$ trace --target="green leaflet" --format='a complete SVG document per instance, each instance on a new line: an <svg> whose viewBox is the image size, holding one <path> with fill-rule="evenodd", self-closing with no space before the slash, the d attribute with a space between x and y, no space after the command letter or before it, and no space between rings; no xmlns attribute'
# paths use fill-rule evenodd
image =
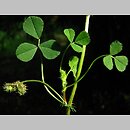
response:
<svg viewBox="0 0 130 130"><path fill-rule="evenodd" d="M78 64L79 60L80 59L76 56L74 56L70 58L69 63L70 68L73 73L73 76L76 77L77 69Z"/></svg>
<svg viewBox="0 0 130 130"><path fill-rule="evenodd" d="M90 42L90 38L89 34L85 31L84 31L80 32L80 33L76 38L75 42L80 45L88 45Z"/></svg>
<svg viewBox="0 0 130 130"><path fill-rule="evenodd" d="M103 62L106 67L110 70L114 69L113 68L113 63L111 55L107 55L109 56L106 56L103 58Z"/></svg>
<svg viewBox="0 0 130 130"><path fill-rule="evenodd" d="M112 42L110 46L110 53L111 55L115 55L122 51L123 46L122 45L119 41L115 40L117 41Z"/></svg>
<svg viewBox="0 0 130 130"><path fill-rule="evenodd" d="M23 43L19 45L16 51L16 54L17 58L24 62L27 62L31 60L34 56L37 50L37 46L30 43Z"/></svg>
<svg viewBox="0 0 130 130"><path fill-rule="evenodd" d="M114 56L114 61L117 69L118 71L123 72L126 68L126 67L128 64L128 58L125 56L116 56L115 58Z"/></svg>
<svg viewBox="0 0 130 130"><path fill-rule="evenodd" d="M55 40L49 40L45 42L44 42L39 45L39 47L44 57L48 59L53 59L57 57L60 53L60 51L58 51L56 45Z"/></svg>
<svg viewBox="0 0 130 130"><path fill-rule="evenodd" d="M65 28L64 33L70 42L72 43L75 36L75 31L74 30L70 28L71 29L66 29Z"/></svg>
<svg viewBox="0 0 130 130"><path fill-rule="evenodd" d="M78 52L82 52L82 47L74 43L71 43L71 47L72 47L74 51Z"/></svg>
<svg viewBox="0 0 130 130"><path fill-rule="evenodd" d="M27 18L23 24L23 30L28 34L37 39L40 39L43 29L44 25L44 23L42 19L38 17L34 16L31 16Z"/></svg>

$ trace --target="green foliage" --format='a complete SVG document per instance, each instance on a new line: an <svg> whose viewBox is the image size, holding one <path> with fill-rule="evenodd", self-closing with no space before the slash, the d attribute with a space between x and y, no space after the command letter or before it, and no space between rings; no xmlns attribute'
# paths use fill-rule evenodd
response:
<svg viewBox="0 0 130 130"><path fill-rule="evenodd" d="M116 40L117 41L112 42L110 46L110 54L104 57L103 60L104 65L110 70L114 69L113 68L113 60L111 59L114 59L115 65L118 71L123 72L126 68L126 67L128 64L128 58L125 56L112 56L115 55L122 51L123 47L121 42L120 44L120 42Z"/></svg>
<svg viewBox="0 0 130 130"><path fill-rule="evenodd" d="M91 40L89 34L85 31L80 32L76 38L75 37L75 32L73 29L69 28L64 30L64 33L70 43L63 54L63 55L60 66L60 78L62 82L62 89L63 95L61 96L49 85L44 81L43 66L42 60L41 63L41 70L42 80L26 80L21 82L17 81L13 83L6 83L4 86L4 90L7 92L16 92L20 94L20 95L24 95L26 93L27 87L24 83L29 82L35 82L42 83L49 94L67 108L67 114L71 114L69 110L75 111L74 107L73 106L73 101L76 90L78 85L77 85L80 80L86 75L91 68L92 66L98 59L103 57L103 63L106 67L107 69L112 70L113 68L114 62L118 71L123 72L126 68L128 64L128 58L125 56L114 56L117 54L121 52L123 48L122 43L118 42L117 40L111 43L110 48L110 54L104 55L102 55L98 57L92 62L83 76L81 78L80 76L83 65L83 62L85 57L85 53L86 47L90 42ZM37 44L33 43L24 42L19 45L16 50L16 55L18 59L24 62L28 62L28 61L32 60L37 51L40 51L43 56L47 59L50 60L55 58L60 55L60 52L57 47L56 41L51 39L43 42L42 43L40 42L44 26L44 23L42 19L38 17L34 16L30 16L24 21L23 26L23 30L28 34L37 40ZM80 60L77 56L73 56L69 59L69 63L68 63L70 68L68 72L67 71L62 69L62 63L67 50L70 46L71 46L73 50L79 53L82 52ZM66 100L66 89L70 87L70 86L74 86L71 93L69 101ZM67 86L68 82L67 81L68 76L71 72L73 73L73 77L75 82L72 84ZM6 34L2 34L0 38L1 39ZM86 19L87 22L86 26L88 24L88 20Z"/></svg>
<svg viewBox="0 0 130 130"><path fill-rule="evenodd" d="M73 42L75 35L75 31L74 30L70 28L71 29L66 29L65 28L64 33L67 37L71 44Z"/></svg>
<svg viewBox="0 0 130 130"><path fill-rule="evenodd" d="M20 43L22 44L18 46L16 51L16 55L18 59L24 62L28 62L28 61L32 60L38 48L39 48L39 49L42 53L45 58L49 59L53 59L57 57L60 53L60 51L58 51L56 45L55 40L49 40L40 44L40 37L41 37L44 25L44 23L42 19L38 17L34 16L31 16L27 18L23 24L23 29L26 33L35 38L38 39L38 43L37 46L31 43L25 42L27 43Z"/></svg>
<svg viewBox="0 0 130 130"><path fill-rule="evenodd" d="M67 87L67 78L71 71L73 74L74 78L76 78L77 69L79 60L80 59L76 56L72 56L69 60L69 65L70 69L66 74L66 71L60 68L60 78L62 82L62 86L63 88L62 92L66 90L67 89L66 85Z"/></svg>
<svg viewBox="0 0 130 130"><path fill-rule="evenodd" d="M123 45L122 47L122 43L120 43L120 42L116 40L117 41L112 42L110 46L110 53L111 55L115 55L122 51Z"/></svg>
<svg viewBox="0 0 130 130"><path fill-rule="evenodd" d="M67 83L67 74L65 70L64 72L64 70L60 68L60 78L62 82L62 85L63 89L66 87Z"/></svg>
<svg viewBox="0 0 130 130"><path fill-rule="evenodd" d="M2 31L0 31L0 41L7 35L6 32Z"/></svg>
<svg viewBox="0 0 130 130"><path fill-rule="evenodd" d="M118 71L123 72L126 68L126 67L128 64L128 58L125 56L115 56L114 59L115 64Z"/></svg>
<svg viewBox="0 0 130 130"><path fill-rule="evenodd" d="M77 37L75 41L77 44L82 45L88 45L90 43L90 39L89 34L85 31L84 31L80 32L80 33Z"/></svg>
<svg viewBox="0 0 130 130"><path fill-rule="evenodd" d="M17 58L24 62L27 62L31 60L34 56L37 50L37 46L29 43L23 43L19 45L16 51L16 54Z"/></svg>
<svg viewBox="0 0 130 130"><path fill-rule="evenodd" d="M26 20L23 24L23 28L26 33L37 39L40 39L43 29L44 25L44 23L42 19L38 17L34 16L31 16L26 19Z"/></svg>
<svg viewBox="0 0 130 130"><path fill-rule="evenodd" d="M44 57L48 59L53 59L57 57L60 53L60 51L58 51L56 47L56 43L55 40L49 40L45 42L44 42L39 45L39 47Z"/></svg>
<svg viewBox="0 0 130 130"><path fill-rule="evenodd" d="M23 38L25 38L25 37L24 33L20 30L15 31L17 30L12 30L12 32L8 33L5 31L1 31L0 29L0 52L1 56L5 56L10 57L15 56L15 52L18 45L22 42L23 42Z"/></svg>
<svg viewBox="0 0 130 130"><path fill-rule="evenodd" d="M72 47L74 51L78 52L82 52L82 47L74 43L71 43L71 47Z"/></svg>
<svg viewBox="0 0 130 130"><path fill-rule="evenodd" d="M88 45L90 42L91 41L90 38L89 34L85 31L80 32L78 36L76 38L74 42L75 32L74 30L70 28L71 29L66 29L65 28L64 33L69 41L71 46L72 47L74 51L78 52L82 52L82 45Z"/></svg>
<svg viewBox="0 0 130 130"><path fill-rule="evenodd" d="M76 78L77 69L79 60L80 59L76 56L74 56L70 58L69 63L70 68L73 73L73 76Z"/></svg>
<svg viewBox="0 0 130 130"><path fill-rule="evenodd" d="M106 67L110 70L114 69L113 68L113 63L111 55L107 55L109 56L106 56L103 58L103 62Z"/></svg>

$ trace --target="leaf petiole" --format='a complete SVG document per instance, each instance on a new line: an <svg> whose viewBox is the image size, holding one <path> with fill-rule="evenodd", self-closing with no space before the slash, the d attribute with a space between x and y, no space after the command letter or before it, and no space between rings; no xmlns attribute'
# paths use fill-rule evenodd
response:
<svg viewBox="0 0 130 130"><path fill-rule="evenodd" d="M45 86L47 87L45 87L48 93L54 98L61 103L65 102L64 101L62 97L60 96L61 95L57 93L56 90L55 90L48 84L47 83L40 80L25 80L20 82L24 83L35 82L37 82L43 84ZM59 97L59 99L53 94L48 90L50 89ZM48 88L49 88L49 89L48 89Z"/></svg>

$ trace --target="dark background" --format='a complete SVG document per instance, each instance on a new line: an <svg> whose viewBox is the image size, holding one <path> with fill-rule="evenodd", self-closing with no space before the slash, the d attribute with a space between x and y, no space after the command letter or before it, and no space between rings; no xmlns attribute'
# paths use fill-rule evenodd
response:
<svg viewBox="0 0 130 130"><path fill-rule="evenodd" d="M18 60L15 55L15 50L19 44L25 41L31 41L35 43L36 41L24 32L22 28L22 22L29 16L19 16L15 15L9 16L2 16L1 14L0 19L0 114L3 115L27 114L36 115L34 114L43 115L61 115L65 114L65 110L61 107L59 103L52 98L46 91L43 86L36 83L28 83L28 92L23 96L19 96L18 94L12 93L11 94L4 92L2 87L5 82L13 82L18 80L22 81L28 79L41 79L40 70L40 59L38 53L31 62L25 63ZM92 68L83 80L79 84L76 94L74 102L77 112L71 114L84 115L117 115L130 115L130 100L129 71L129 65L124 73L118 72L115 67L112 71L108 71L102 63L101 59L96 62ZM129 58L128 52L129 48L128 44L130 43L130 15L94 15L90 17L89 32L91 39L91 43L87 46L86 55L83 71L84 72L93 60L98 56L104 54L109 53L109 47L111 43L115 40L119 40L123 45L123 50L120 54L125 55ZM39 16L44 20L45 26L43 33L42 40L43 41L51 39L56 39L63 51L66 47L67 41L63 34L63 30L66 28L73 28L76 32L76 36L79 32L84 30L85 20L86 16L82 15L52 15L54 16L48 15L44 16ZM44 64L44 73L46 82L53 86L60 94L61 90L61 84L59 72L59 65L62 54L54 60L50 61L43 58ZM66 62L70 56L75 53L70 49L65 58ZM68 65L65 61L63 67L67 69ZM67 91L69 94L70 89Z"/></svg>

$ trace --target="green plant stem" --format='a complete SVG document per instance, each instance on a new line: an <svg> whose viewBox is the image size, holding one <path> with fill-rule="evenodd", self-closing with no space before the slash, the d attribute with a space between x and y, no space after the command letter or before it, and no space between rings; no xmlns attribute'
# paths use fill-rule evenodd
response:
<svg viewBox="0 0 130 130"><path fill-rule="evenodd" d="M65 50L61 59L60 65L60 69L62 69L63 60L67 51L70 46L70 43ZM67 102L66 95L66 91L62 91L64 101L66 104ZM70 71L66 74L68 75L70 72ZM61 89L63 90L65 88Z"/></svg>
<svg viewBox="0 0 130 130"><path fill-rule="evenodd" d="M63 104L64 102L63 98L52 88L49 84L45 83L44 76L43 63L42 56L41 58L41 73L42 81L38 80L28 80L22 81L23 83L30 82L38 82L43 84L47 92L54 98L59 102ZM50 89L60 98L59 100L54 94L51 94L53 93L49 90ZM38 47L40 44L40 39L38 39ZM49 88L49 89L48 89L48 88Z"/></svg>
<svg viewBox="0 0 130 130"><path fill-rule="evenodd" d="M82 51L80 60L78 68L77 75L75 79L75 81L78 79L81 73L82 69L85 56L86 49L86 45L83 45L83 50ZM70 96L68 104L70 106L72 106L73 100L77 89L78 83L77 81L76 83L75 83ZM86 32L88 32L89 20L90 16L88 16L90 15L86 16L85 29ZM67 107L66 114L69 115L70 115L71 109L70 107Z"/></svg>
<svg viewBox="0 0 130 130"><path fill-rule="evenodd" d="M62 68L63 60L67 51L71 44L69 44L65 50L62 56L60 64L60 68Z"/></svg>
<svg viewBox="0 0 130 130"><path fill-rule="evenodd" d="M44 74L43 65L43 61L41 57L41 73L42 81L45 82L44 78Z"/></svg>
<svg viewBox="0 0 130 130"><path fill-rule="evenodd" d="M44 73L43 68L43 64L42 55L41 58L41 73L42 81L45 82L44 79ZM40 39L38 39L38 47L40 44Z"/></svg>
<svg viewBox="0 0 130 130"><path fill-rule="evenodd" d="M47 89L46 89L48 93L59 102L63 104L64 102L63 98L50 85L44 82L39 80L25 80L25 81L22 81L22 83L37 82L43 84L44 86L46 86ZM54 94L53 94L48 90L51 89L61 99L58 99L56 96L54 96ZM49 87L47 88L47 87ZM48 88L50 88L48 89Z"/></svg>
<svg viewBox="0 0 130 130"><path fill-rule="evenodd" d="M50 86L49 84L48 86L54 93L60 97L61 100L62 98L63 101L62 101L61 101L52 94L47 87L46 84L44 84L44 86L47 92L58 101L64 103L62 102L64 101L63 98L51 87ZM43 62L41 58L41 74L43 83L45 83L45 82L44 75L43 66Z"/></svg>
<svg viewBox="0 0 130 130"><path fill-rule="evenodd" d="M44 75L43 64L42 55L41 58L41 77L43 82L45 82ZM58 100L48 89L44 83L44 86L47 92L53 97L57 100ZM40 39L38 39L38 47L40 44Z"/></svg>
<svg viewBox="0 0 130 130"><path fill-rule="evenodd" d="M66 89L72 86L77 82L77 83L81 81L87 74L95 62L99 59L108 55L109 54L105 54L103 55L102 55L93 60L92 62L88 68L82 76L73 83L67 86L66 85Z"/></svg>

